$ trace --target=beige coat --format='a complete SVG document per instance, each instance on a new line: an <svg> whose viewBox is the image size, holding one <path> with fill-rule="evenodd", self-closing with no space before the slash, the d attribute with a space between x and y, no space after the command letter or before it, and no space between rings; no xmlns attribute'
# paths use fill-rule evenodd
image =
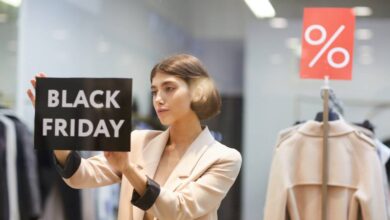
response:
<svg viewBox="0 0 390 220"><path fill-rule="evenodd" d="M161 192L153 206L147 211L160 220L193 219L206 220L216 220L218 207L237 177L241 166L241 156L239 152L233 149L227 147L216 141L206 127L197 138L189 147L185 154L167 180L164 186L161 186ZM121 186L118 219L123 220L142 220L145 212L131 204L131 200L133 188L124 176L115 172L111 169L104 156L100 155L87 159L83 159L80 166L73 176L64 181L73 188L88 188L108 185L111 184L121 182ZM157 168L159 161L168 139L169 135L169 129L163 132L159 131L133 131L131 137L131 146L130 159L135 163L144 169L148 176L153 177Z"/></svg>
<svg viewBox="0 0 390 220"><path fill-rule="evenodd" d="M329 143L329 170L328 193L328 220L386 220L385 199L384 189L382 184L381 165L374 144L371 139L342 120L330 122ZM297 126L285 131L281 134L274 153L268 186L264 216L264 220L321 220L321 212L322 154L322 122L310 121L301 126Z"/></svg>

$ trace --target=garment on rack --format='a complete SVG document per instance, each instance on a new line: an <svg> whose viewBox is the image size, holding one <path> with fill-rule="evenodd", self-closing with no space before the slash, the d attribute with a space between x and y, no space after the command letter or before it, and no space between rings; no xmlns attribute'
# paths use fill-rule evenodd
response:
<svg viewBox="0 0 390 220"><path fill-rule="evenodd" d="M329 134L328 145L329 155L328 204L328 218L333 220L342 219L354 220L355 219L372 220L387 219L384 188L381 184L383 177L381 173L381 165L376 150L374 142L365 135L342 120L329 121ZM303 124L295 126L282 132L277 143L273 158L268 186L264 216L264 220L304 220L321 219L322 154L323 134L322 123L314 121L309 121Z"/></svg>
<svg viewBox="0 0 390 220"><path fill-rule="evenodd" d="M9 219L8 192L7 180L6 161L6 148L5 129L6 129L3 123L0 123L0 219Z"/></svg>
<svg viewBox="0 0 390 220"><path fill-rule="evenodd" d="M387 140L382 141L383 144L390 148L390 139L385 139Z"/></svg>
<svg viewBox="0 0 390 220"><path fill-rule="evenodd" d="M385 193L385 202L388 215L388 219L390 219L390 201L389 186L388 177L386 171L386 163L389 161L390 157L390 149L388 148L381 142L377 139L374 132L374 127L373 125L370 121L366 120L362 123L357 123L349 124L353 127L368 137L372 139L372 140L375 144L377 153L380 161L381 163L381 170L383 181L382 179L383 186Z"/></svg>
<svg viewBox="0 0 390 220"><path fill-rule="evenodd" d="M390 157L390 149L377 139L375 139L375 142L377 149L378 154L382 165L383 183L385 191L385 195L386 205L388 215L388 219L390 219L390 184L388 180L388 175L386 171L386 165L389 161Z"/></svg>
<svg viewBox="0 0 390 220"><path fill-rule="evenodd" d="M390 160L388 160L385 165L386 169L386 172L389 184L390 184ZM386 140L382 142L383 144L389 148L390 148L390 140Z"/></svg>
<svg viewBox="0 0 390 220"><path fill-rule="evenodd" d="M360 127L362 127L370 131L371 132L372 132L373 137L375 132L375 127L369 120L365 120L361 123L354 123L354 125L356 125Z"/></svg>
<svg viewBox="0 0 390 220"><path fill-rule="evenodd" d="M18 189L18 194L20 215L20 219L25 220L38 219L42 211L41 206L41 200L39 186L39 181L37 167L36 155L34 150L33 141L33 135L28 129L26 125L22 123L19 119L14 116L8 116L8 118L12 120L15 126L16 131L17 143L17 167Z"/></svg>
<svg viewBox="0 0 390 220"><path fill-rule="evenodd" d="M21 219L20 218L18 199L18 184L17 173L17 169L16 165L17 161L17 154L16 137L15 126L11 120L7 117L3 115L0 115L0 122L4 124L5 128L6 153L6 177L7 183L8 199L9 215L9 219L17 220Z"/></svg>
<svg viewBox="0 0 390 220"><path fill-rule="evenodd" d="M375 139L376 147L377 145L378 152L381 162L384 165L382 166L386 166L386 163L388 163L390 159L390 148L389 148L380 141L377 139Z"/></svg>
<svg viewBox="0 0 390 220"><path fill-rule="evenodd" d="M29 220L38 219L41 213L41 205L38 180L36 157L33 147L33 138L32 134L24 124L17 118L13 112L0 106L0 120L1 124L0 141L5 148L0 150L0 159L2 170L4 171L0 181L1 187L4 192L0 194L1 200L0 205L1 215L2 219Z"/></svg>

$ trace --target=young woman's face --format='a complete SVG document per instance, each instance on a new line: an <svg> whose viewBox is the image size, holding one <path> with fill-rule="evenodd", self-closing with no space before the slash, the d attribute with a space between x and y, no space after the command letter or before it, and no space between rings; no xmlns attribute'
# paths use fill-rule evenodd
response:
<svg viewBox="0 0 390 220"><path fill-rule="evenodd" d="M186 82L182 79L178 77L171 75L166 74L162 72L157 72L152 80L151 90L152 94L154 108L161 123L166 126L171 125L179 120L183 120L191 114L195 114L194 113L191 108L191 94L190 89Z"/></svg>

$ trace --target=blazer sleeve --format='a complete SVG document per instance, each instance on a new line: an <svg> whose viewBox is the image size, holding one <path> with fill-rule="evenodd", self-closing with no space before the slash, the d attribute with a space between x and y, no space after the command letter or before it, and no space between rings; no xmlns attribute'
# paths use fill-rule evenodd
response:
<svg viewBox="0 0 390 220"><path fill-rule="evenodd" d="M91 188L109 185L120 182L122 177L121 173L116 171L111 167L106 159L103 154L98 155L87 159L81 158L76 152L72 152L68 157L63 168L57 163L57 169L62 176L64 180L70 187L77 188ZM145 144L143 140L148 140L158 134L158 132L151 132L148 130L135 130L131 132L131 152L128 153L132 156L133 152L136 151L142 150L142 146Z"/></svg>
<svg viewBox="0 0 390 220"><path fill-rule="evenodd" d="M228 154L209 167L205 173L197 179L189 183L178 191L173 191L162 187L159 195L152 207L148 211L159 220L170 220L174 219L178 220L187 219L195 219L207 214L212 210L217 208L233 184L238 175L241 165L242 160L239 152L235 150L231 150Z"/></svg>
<svg viewBox="0 0 390 220"><path fill-rule="evenodd" d="M111 167L106 159L103 154L102 154L86 159L81 158L79 154L73 151L68 157L64 167L61 167L57 162L56 166L58 171L62 176L64 180L70 187L77 188L92 188L97 187L104 186L116 183L121 181L122 175L121 173L116 171ZM134 153L136 151L141 151L143 146L150 140L161 132L157 131L143 130L135 130L131 132L131 147L130 158Z"/></svg>
<svg viewBox="0 0 390 220"><path fill-rule="evenodd" d="M78 168L74 169L77 170L70 176L63 175L65 181L70 187L79 189L84 188L91 188L113 184L119 182L121 179L121 174L115 171L111 168L103 154L99 154L99 155L85 159L81 158L79 164ZM66 174L67 165L70 166L67 163L73 160L77 160L78 159L70 159L77 157L72 153L68 158L64 168L65 174Z"/></svg>

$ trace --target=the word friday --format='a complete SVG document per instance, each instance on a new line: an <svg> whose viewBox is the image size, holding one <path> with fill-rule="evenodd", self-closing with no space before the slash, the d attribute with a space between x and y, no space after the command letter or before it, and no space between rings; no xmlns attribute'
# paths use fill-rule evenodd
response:
<svg viewBox="0 0 390 220"><path fill-rule="evenodd" d="M97 137L103 135L108 138L112 137L117 138L119 137L119 131L125 120L124 119L118 120L111 119L107 120L101 119L95 124L90 119L75 119L53 118L42 118L42 136L48 136L49 132L54 132L50 135L68 137L86 137L90 136ZM115 98L117 97L120 92L119 90L112 91L110 90L102 91L104 90L95 90L87 96L84 90L79 90L75 99L73 100L68 100L67 94L67 90L60 91L51 89L48 92L47 107L52 108L76 108L80 107L87 108L121 108Z"/></svg>

